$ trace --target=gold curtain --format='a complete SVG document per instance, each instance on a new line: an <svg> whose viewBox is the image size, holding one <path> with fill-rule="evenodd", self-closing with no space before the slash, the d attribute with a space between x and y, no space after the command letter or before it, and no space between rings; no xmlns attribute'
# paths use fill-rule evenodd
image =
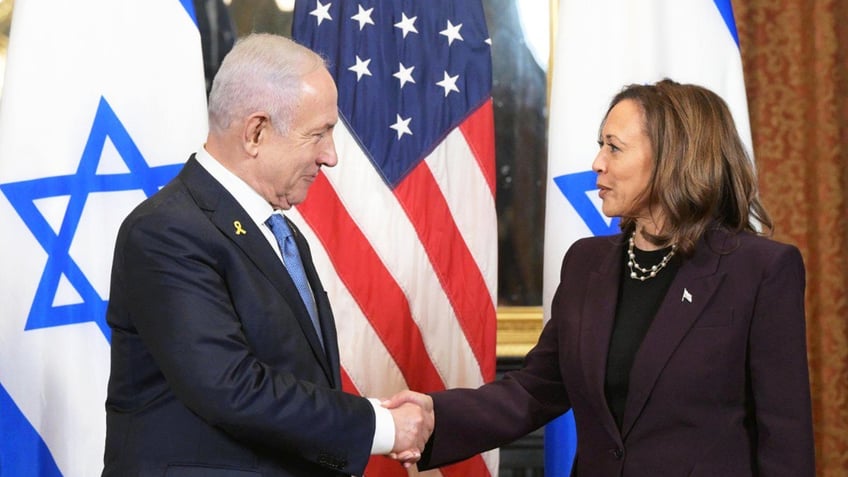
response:
<svg viewBox="0 0 848 477"><path fill-rule="evenodd" d="M775 223L775 238L798 245L804 257L807 271L807 328L815 429L818 475L828 477L848 476L848 298L848 156L848 16L848 3L844 0L733 0L743 62L756 161L763 200Z"/></svg>

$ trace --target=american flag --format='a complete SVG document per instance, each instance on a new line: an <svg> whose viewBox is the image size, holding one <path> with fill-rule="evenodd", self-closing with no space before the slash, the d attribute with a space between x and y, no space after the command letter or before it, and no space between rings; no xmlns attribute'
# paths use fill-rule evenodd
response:
<svg viewBox="0 0 848 477"><path fill-rule="evenodd" d="M324 171L294 215L312 245L314 260L333 304L340 340L344 386L347 391L373 397L388 397L405 388L426 392L455 387L476 387L495 378L497 235L490 40L479 0L360 0L297 0L293 24L293 38L325 56L338 86L341 121L334 133L339 159L338 166ZM497 453L493 451L440 470L444 476L485 476L497 474ZM401 466L384 458L373 458L365 475L407 475Z"/></svg>

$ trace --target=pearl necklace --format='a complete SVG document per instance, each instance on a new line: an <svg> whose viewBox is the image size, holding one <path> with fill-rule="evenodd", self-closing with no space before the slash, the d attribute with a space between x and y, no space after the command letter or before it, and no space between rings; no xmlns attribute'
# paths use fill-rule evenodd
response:
<svg viewBox="0 0 848 477"><path fill-rule="evenodd" d="M634 244L635 230L629 238L628 249L627 253L628 257L627 265L630 270L630 278L642 281L656 276L659 271L666 267L670 260L675 254L677 248L676 244L672 245L671 250L663 258L660 263L647 268L641 266L636 262L634 250Z"/></svg>

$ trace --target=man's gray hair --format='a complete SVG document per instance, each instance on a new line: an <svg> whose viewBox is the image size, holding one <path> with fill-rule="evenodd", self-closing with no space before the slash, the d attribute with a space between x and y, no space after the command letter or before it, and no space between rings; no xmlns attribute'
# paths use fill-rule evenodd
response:
<svg viewBox="0 0 848 477"><path fill-rule="evenodd" d="M235 121L240 120L257 111L264 111L270 115L272 126L281 134L286 134L291 126L295 110L298 105L304 76L320 67L327 68L323 58L311 50L287 38L273 34L257 33L240 39L224 59L214 79L208 101L209 128L212 133L220 132L226 129Z"/></svg>

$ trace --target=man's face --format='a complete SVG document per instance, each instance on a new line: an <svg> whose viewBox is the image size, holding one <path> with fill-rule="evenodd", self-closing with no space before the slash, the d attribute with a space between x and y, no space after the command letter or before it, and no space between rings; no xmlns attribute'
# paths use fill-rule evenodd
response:
<svg viewBox="0 0 848 477"><path fill-rule="evenodd" d="M290 129L287 134L281 135L272 127L266 127L266 135L258 154L259 168L258 178L262 183L261 190L264 196L274 208L286 210L305 200L309 188L316 178L321 166L332 167L338 162L332 134L334 127L338 120L337 97L337 90L330 74L323 68L319 68L305 76L300 102L296 110Z"/></svg>

